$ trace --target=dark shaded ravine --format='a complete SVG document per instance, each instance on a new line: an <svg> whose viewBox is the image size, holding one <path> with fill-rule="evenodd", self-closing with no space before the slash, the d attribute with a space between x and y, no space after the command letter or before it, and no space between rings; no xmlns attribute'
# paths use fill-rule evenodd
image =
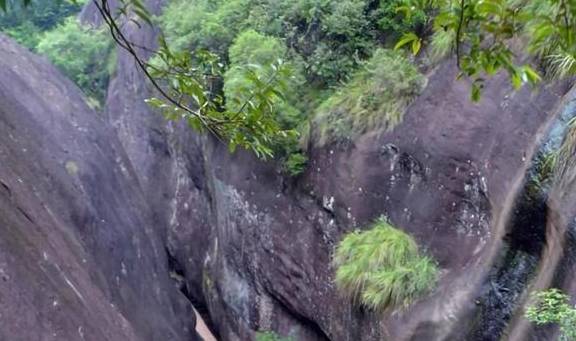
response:
<svg viewBox="0 0 576 341"><path fill-rule="evenodd" d="M571 130L566 125L575 112L569 83L543 84L536 92L526 88L514 93L503 75L489 80L479 105L468 102L469 85L457 79L455 62L447 60L430 73L427 89L409 108L402 123L391 132L371 132L353 140L309 149L310 163L304 175L287 179L274 162L264 163L245 151L229 154L227 148L211 138L194 133L184 124L166 122L143 102L151 93L130 56L119 50L117 71L111 82L104 113L89 110L79 90L42 59L0 37L0 340L196 340L194 304L220 340L253 340L257 330L272 330L299 340L549 340L556 332L552 329L533 329L521 316L529 292L555 284L575 295L573 254L574 248L573 152L567 150L551 181L535 192L530 184L541 151L557 149ZM344 233L365 226L382 214L413 235L421 246L438 261L442 270L439 287L406 310L378 314L355 307L340 297L332 282L331 252ZM154 30L128 26L130 37L143 45L154 45ZM98 21L90 5L81 14L84 21ZM150 1L151 9L160 10L162 1Z"/></svg>

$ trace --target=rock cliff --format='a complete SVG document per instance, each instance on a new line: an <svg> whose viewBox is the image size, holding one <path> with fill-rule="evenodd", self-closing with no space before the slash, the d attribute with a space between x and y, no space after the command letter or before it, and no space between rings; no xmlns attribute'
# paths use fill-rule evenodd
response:
<svg viewBox="0 0 576 341"><path fill-rule="evenodd" d="M156 225L134 169L114 131L99 114L89 109L79 90L46 61L17 46L5 37L0 36L0 254L0 340L173 340L196 339L192 307L170 279L164 240Z"/></svg>
<svg viewBox="0 0 576 341"><path fill-rule="evenodd" d="M150 94L147 84L128 55L119 51L117 72L110 85L105 113L91 112L74 86L45 62L0 37L0 216L2 229L0 233L0 321L10 328L0 328L0 339L15 340L187 340L196 339L191 301L221 340L252 340L257 330L272 330L299 340L498 340L507 335L516 340L543 339L551 335L549 330L534 331L520 318L526 294L534 287L570 282L560 275L572 267L570 238L564 238L573 214L571 196L560 189L571 187L570 172L558 172L556 185L535 197L527 192L537 152L551 139L562 140L569 118L574 115L569 84L544 85L536 91L526 88L514 93L503 76L488 80L481 103L470 103L468 83L456 80L455 64L448 60L430 72L427 89L409 108L402 123L390 132L372 132L352 141L341 142L318 148L310 145L310 163L305 173L295 179L283 176L275 162L264 163L245 151L230 155L225 147L207 136L199 136L183 124L166 122L142 101ZM414 237L437 260L442 271L439 288L406 310L378 314L355 307L337 295L329 256L344 233L364 226L383 214ZM131 27L130 36L142 45L154 45L153 29ZM95 20L88 7L83 14L84 20Z"/></svg>

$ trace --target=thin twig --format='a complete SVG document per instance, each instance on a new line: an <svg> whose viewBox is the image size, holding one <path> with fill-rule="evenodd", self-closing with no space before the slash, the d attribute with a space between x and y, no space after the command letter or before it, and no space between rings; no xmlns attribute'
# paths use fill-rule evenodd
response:
<svg viewBox="0 0 576 341"><path fill-rule="evenodd" d="M460 4L461 8L459 22L457 29L456 38L456 47L457 65L459 69L461 67L460 62L461 57L460 52L461 43L460 38L461 40L461 34L464 23L464 18L465 0L461 0Z"/></svg>

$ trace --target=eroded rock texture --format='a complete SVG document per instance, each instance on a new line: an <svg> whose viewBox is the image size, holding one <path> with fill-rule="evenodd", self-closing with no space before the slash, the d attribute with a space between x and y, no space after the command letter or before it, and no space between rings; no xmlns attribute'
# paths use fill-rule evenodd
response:
<svg viewBox="0 0 576 341"><path fill-rule="evenodd" d="M556 107L567 90L565 86L547 86L534 93L527 89L514 93L503 76L488 82L482 103L470 104L468 84L456 80L455 66L448 61L431 73L427 90L410 108L402 124L390 133L374 132L354 141L346 141L321 148L310 146L311 162L306 174L296 179L285 178L273 163L262 163L247 153L228 154L226 148L206 137L198 137L182 125L165 123L140 103L148 96L133 66L121 54L119 75L112 85L108 104L108 116L118 132L156 214L159 229L165 232L173 269L182 277L183 291L209 318L215 331L223 340L248 340L254 338L254 331L271 329L299 340L381 340L499 339L517 311L518 297L526 286L529 272L521 272L523 280L509 297L499 298L514 277L499 280L499 269L514 269L503 261L510 244L505 241L511 228L506 210L519 187L535 145L556 113ZM443 271L441 284L435 292L406 311L395 311L383 316L356 308L339 297L332 283L333 271L330 266L330 255L335 245L344 233L364 226L380 215L386 215L396 225L408 230L438 260ZM153 32L134 31L135 38L150 43ZM497 284L505 285L495 291L490 288Z"/></svg>
<svg viewBox="0 0 576 341"><path fill-rule="evenodd" d="M214 139L193 133L184 123L167 123L142 102L151 92L129 55L119 51L117 73L110 85L105 113L90 112L77 90L48 65L3 38L0 42L0 211L1 226L0 239L0 339L17 340L131 340L194 340L192 301L222 340L252 340L257 330L272 330L299 340L498 340L508 335L513 339L545 339L551 335L547 330L533 331L520 317L529 284L570 283L566 278L555 274L571 268L569 251L547 257L549 230L567 230L573 200L559 190L526 195L532 157L562 110L567 85L542 86L539 90L513 92L504 76L488 80L481 104L470 103L468 84L456 80L456 66L448 60L430 73L426 90L407 111L403 122L391 132L373 132L353 141L343 141L320 148L310 145L310 163L306 173L297 178L284 177L275 163L264 163L242 150L232 155ZM332 284L331 252L344 233L367 225L382 214L410 233L439 262L442 272L439 288L406 310L377 314L355 307L341 298ZM142 45L153 46L155 33L151 28L128 27L130 37ZM563 220L549 220L550 200L556 200L555 212L565 212ZM98 22L88 6L83 15L84 20ZM552 275L539 271L541 264L552 266ZM557 182L572 185L566 175L558 175ZM152 8L159 10L162 1L151 1Z"/></svg>
<svg viewBox="0 0 576 341"><path fill-rule="evenodd" d="M79 91L71 82L65 79L47 62L0 36L0 338L9 341L53 340L196 340L190 304L170 280L164 240L156 227L135 172L114 131L98 114L87 107Z"/></svg>

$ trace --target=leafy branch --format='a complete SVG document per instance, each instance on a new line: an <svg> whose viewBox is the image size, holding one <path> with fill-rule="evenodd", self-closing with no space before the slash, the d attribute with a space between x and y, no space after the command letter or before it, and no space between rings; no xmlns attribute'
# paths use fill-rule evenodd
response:
<svg viewBox="0 0 576 341"><path fill-rule="evenodd" d="M101 16L114 42L133 58L138 68L149 82L158 97L148 98L147 103L161 110L167 118L175 120L185 119L190 126L199 131L207 131L228 145L231 150L240 147L252 150L260 157L267 158L273 156L273 145L275 140L296 134L293 130L283 130L276 117L276 107L284 100L285 82L291 77L291 67L279 59L270 65L248 66L242 74L249 85L238 91L246 101L236 110L228 110L222 89L222 77L225 66L219 60L217 56L207 51L172 51L160 31L158 49L146 47L132 41L125 30L127 24L133 24L140 28L143 24L153 26L152 18L142 0L119 0L112 6L109 0L91 0ZM0 8L7 11L7 0L0 0ZM30 5L31 0L20 0L26 6ZM265 71L255 72L254 67Z"/></svg>
<svg viewBox="0 0 576 341"><path fill-rule="evenodd" d="M467 77L473 80L471 97L474 101L479 100L485 77L492 76L501 70L506 71L515 90L527 83L536 84L541 81L543 75L553 78L558 78L574 74L576 70L576 45L573 38L576 27L576 0L461 0L456 2L449 0L407 0L407 4L403 7L404 13L425 12L434 18L431 24L435 33L450 33L442 37L451 36L461 77ZM397 48L423 38L408 32L397 44ZM412 47L412 53L417 54L419 50ZM532 61L540 61L539 65L533 66ZM538 58L526 60L531 55Z"/></svg>

